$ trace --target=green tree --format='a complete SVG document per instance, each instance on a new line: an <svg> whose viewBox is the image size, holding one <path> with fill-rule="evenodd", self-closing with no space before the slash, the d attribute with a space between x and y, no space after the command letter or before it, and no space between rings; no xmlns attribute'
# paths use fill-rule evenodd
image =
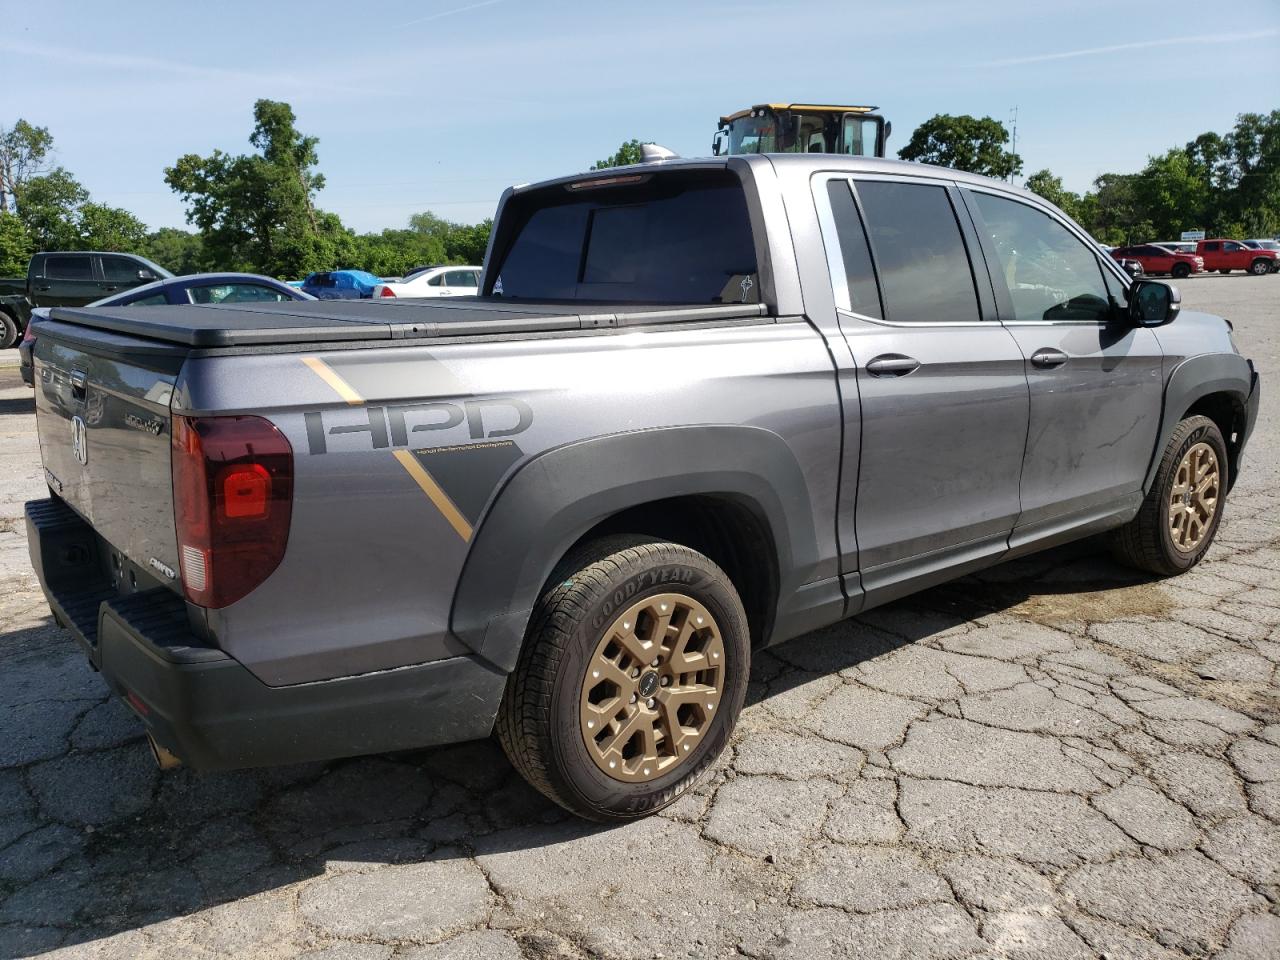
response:
<svg viewBox="0 0 1280 960"><path fill-rule="evenodd" d="M76 214L79 237L76 244L79 248L126 252L141 252L146 240L148 227L127 210L89 201L81 204Z"/></svg>
<svg viewBox="0 0 1280 960"><path fill-rule="evenodd" d="M296 129L293 111L288 104L263 99L255 102L253 130L249 139L259 153L234 156L216 150L206 158L190 153L165 170L165 180L188 204L187 220L199 229L211 266L297 277L315 270L336 268L344 256L355 255L355 240L334 214L325 214L314 207L314 193L324 186L324 178L313 169L318 160L315 137L306 137Z"/></svg>
<svg viewBox="0 0 1280 960"><path fill-rule="evenodd" d="M1022 158L1004 148L1010 137L1003 124L989 117L979 119L969 115L938 114L917 127L907 144L898 152L901 159L944 166L1006 180L1022 170Z"/></svg>
<svg viewBox="0 0 1280 960"><path fill-rule="evenodd" d="M88 191L67 171L60 166L43 175L30 178L18 188L17 198L18 214L26 228L36 249L41 250L75 249L80 246L80 231L77 214L80 206L88 200Z"/></svg>
<svg viewBox="0 0 1280 960"><path fill-rule="evenodd" d="M206 269L202 239L198 234L176 228L166 227L150 233L140 248L140 252L149 259L178 275L183 275L201 272Z"/></svg>
<svg viewBox="0 0 1280 960"><path fill-rule="evenodd" d="M600 170L615 167L639 163L643 160L641 148L644 141L632 139L623 143L613 155L591 165L590 170Z"/></svg>
<svg viewBox="0 0 1280 960"><path fill-rule="evenodd" d="M43 173L45 169L45 162L52 148L53 139L47 128L33 125L20 118L11 128L0 127L0 213L13 212L17 194L28 180Z"/></svg>
<svg viewBox="0 0 1280 960"><path fill-rule="evenodd" d="M0 275L15 276L26 274L29 259L34 250L30 235L20 218L10 212L0 211Z"/></svg>
<svg viewBox="0 0 1280 960"><path fill-rule="evenodd" d="M1138 174L1121 174L1105 173L1095 179L1092 201L1094 205L1089 228L1094 237L1104 243L1118 245L1146 242L1153 239L1153 226L1147 217L1139 196Z"/></svg>
<svg viewBox="0 0 1280 960"><path fill-rule="evenodd" d="M1081 196L1064 188L1061 178L1052 174L1047 168L1032 174L1025 182L1025 188L1052 203L1073 219L1080 220Z"/></svg>
<svg viewBox="0 0 1280 960"><path fill-rule="evenodd" d="M1161 238L1176 239L1181 231L1203 226L1209 211L1209 189L1186 150L1175 148L1158 157L1151 157L1146 166L1133 183L1134 203L1144 220L1150 223L1152 233Z"/></svg>

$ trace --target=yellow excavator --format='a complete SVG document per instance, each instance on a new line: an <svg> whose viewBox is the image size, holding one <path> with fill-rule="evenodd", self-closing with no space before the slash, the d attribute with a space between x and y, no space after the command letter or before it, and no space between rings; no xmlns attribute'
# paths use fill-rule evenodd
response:
<svg viewBox="0 0 1280 960"><path fill-rule="evenodd" d="M820 153L884 157L886 141L891 131L891 124L875 112L878 108L873 106L830 105L787 103L767 103L753 106L720 118L712 146L715 156L763 153Z"/></svg>

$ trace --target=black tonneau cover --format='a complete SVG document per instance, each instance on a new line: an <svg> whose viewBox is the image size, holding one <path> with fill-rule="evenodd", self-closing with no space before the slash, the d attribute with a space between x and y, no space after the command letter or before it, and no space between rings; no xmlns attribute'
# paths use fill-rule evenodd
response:
<svg viewBox="0 0 1280 960"><path fill-rule="evenodd" d="M619 327L758 317L767 314L763 304L635 305L573 302L519 303L503 298L464 298L448 299L321 300L264 304L52 308L50 320L198 348L367 340L384 340Z"/></svg>

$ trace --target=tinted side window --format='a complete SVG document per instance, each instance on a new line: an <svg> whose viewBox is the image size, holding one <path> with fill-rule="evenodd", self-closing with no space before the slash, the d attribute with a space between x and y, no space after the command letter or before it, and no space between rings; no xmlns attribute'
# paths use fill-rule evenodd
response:
<svg viewBox="0 0 1280 960"><path fill-rule="evenodd" d="M289 299L285 294L259 284L245 283L227 283L192 287L189 292L192 302L199 304L236 303L251 302L279 302Z"/></svg>
<svg viewBox="0 0 1280 960"><path fill-rule="evenodd" d="M980 319L976 289L960 228L946 190L942 186L861 180L855 185L867 220L867 228L880 281L886 319L892 322L925 323L974 322Z"/></svg>
<svg viewBox="0 0 1280 960"><path fill-rule="evenodd" d="M104 279L108 282L119 283L137 283L140 279L138 275L141 268L139 264L128 258L113 256L103 256L101 259Z"/></svg>
<svg viewBox="0 0 1280 960"><path fill-rule="evenodd" d="M1093 252L1065 227L1047 215L1023 203L975 191L972 196L990 235L1013 303L1015 319L1023 321L1104 320L1109 317L1110 303L1100 266Z"/></svg>
<svg viewBox="0 0 1280 960"><path fill-rule="evenodd" d="M1204 250L1208 252L1216 252L1219 248L1219 244L1216 242L1209 242L1204 244Z"/></svg>
<svg viewBox="0 0 1280 960"><path fill-rule="evenodd" d="M447 275L446 284L451 287L478 287L478 276L472 271L463 270L465 271L450 271Z"/></svg>
<svg viewBox="0 0 1280 960"><path fill-rule="evenodd" d="M89 255L80 255L76 256L64 256L48 257L45 262L45 269L44 276L49 279L82 280L92 280L93 276L91 263Z"/></svg>
<svg viewBox="0 0 1280 960"><path fill-rule="evenodd" d="M847 289L843 297L837 291L838 307L878 319L883 316L865 232L848 181L832 179L826 182L844 270Z"/></svg>
<svg viewBox="0 0 1280 960"><path fill-rule="evenodd" d="M162 292L150 295L129 301L129 305L133 306L158 305L168 305L167 295Z"/></svg>

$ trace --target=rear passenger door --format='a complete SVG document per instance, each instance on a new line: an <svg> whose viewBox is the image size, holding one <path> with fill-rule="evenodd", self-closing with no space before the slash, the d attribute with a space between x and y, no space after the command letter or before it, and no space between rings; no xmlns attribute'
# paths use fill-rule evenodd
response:
<svg viewBox="0 0 1280 960"><path fill-rule="evenodd" d="M1082 525L1105 522L1108 517L1142 499L1142 483L1155 445L1162 404L1162 351L1153 330L1134 326L1120 303L1126 286L1083 238L1050 212L1010 196L976 188L963 191L986 249L1001 319L1017 341L1025 360L1030 392L1030 422L1020 490L1023 511L1010 545L1015 548L1048 537L1076 535Z"/></svg>
<svg viewBox="0 0 1280 960"><path fill-rule="evenodd" d="M36 306L53 306L60 305L77 306L87 304L101 297L100 282L95 272L92 254L85 253L67 253L47 256L43 266L43 276L32 278L32 298Z"/></svg>
<svg viewBox="0 0 1280 960"><path fill-rule="evenodd" d="M819 210L825 233L836 235L827 247L841 329L856 364L861 418L861 447L856 490L855 523L860 575L868 602L880 602L979 565L1002 553L1020 509L1018 487L1027 429L1027 385L1022 356L1011 335L997 322L989 279L973 270L971 256L977 246L971 223L957 215L959 196L952 184L917 178L830 178L826 184L827 211Z"/></svg>

